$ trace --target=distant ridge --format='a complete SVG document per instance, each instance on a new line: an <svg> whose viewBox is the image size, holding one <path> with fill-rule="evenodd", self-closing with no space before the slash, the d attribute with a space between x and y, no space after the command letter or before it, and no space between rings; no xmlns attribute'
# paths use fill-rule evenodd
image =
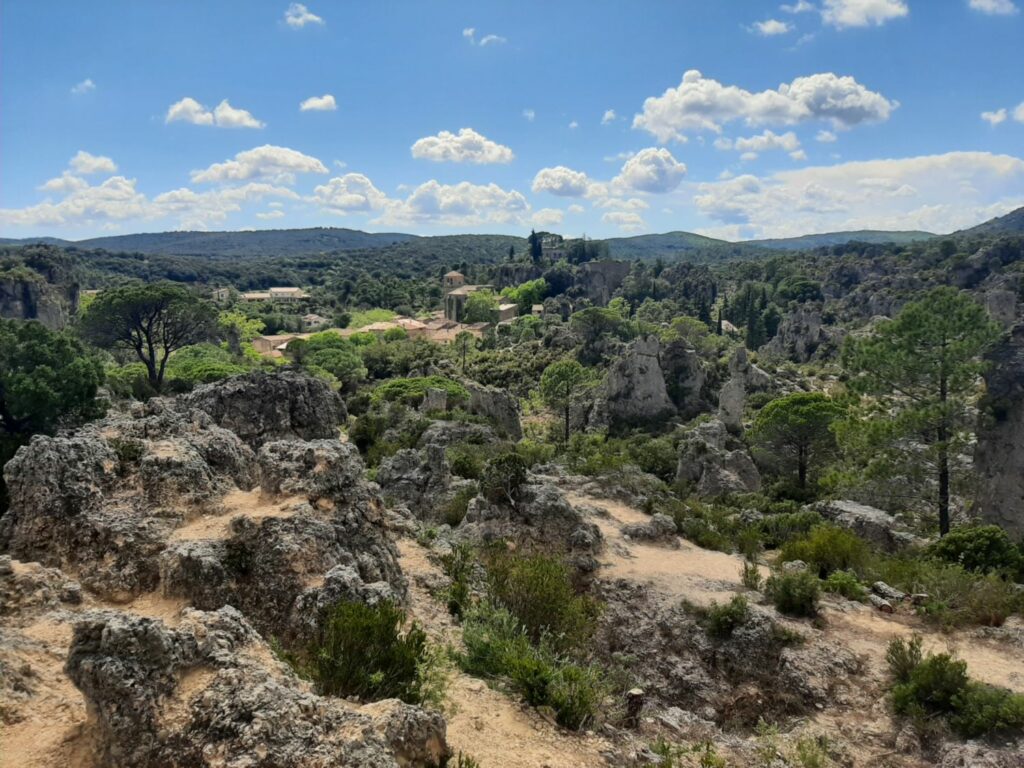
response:
<svg viewBox="0 0 1024 768"><path fill-rule="evenodd" d="M746 241L746 244L774 250L800 250L825 246L842 245L852 242L860 242L872 244L886 244L890 243L903 244L932 239L938 235L923 231L898 231L859 230L829 233L813 234L789 238L767 239Z"/></svg>
<svg viewBox="0 0 1024 768"><path fill-rule="evenodd" d="M326 251L380 248L420 238L415 235L396 233L371 233L345 228L310 228L302 229L229 231L218 232L182 231L121 235L74 241L47 238L1 239L0 243L9 244L45 243L67 247L72 246L82 249L101 249L113 252L135 252L154 255L201 255L235 257L259 255L301 255Z"/></svg>
<svg viewBox="0 0 1024 768"><path fill-rule="evenodd" d="M983 235L990 235L1006 233L1019 233L1024 232L1024 207L1020 207L1006 215L992 219L976 226L959 232L958 234Z"/></svg>

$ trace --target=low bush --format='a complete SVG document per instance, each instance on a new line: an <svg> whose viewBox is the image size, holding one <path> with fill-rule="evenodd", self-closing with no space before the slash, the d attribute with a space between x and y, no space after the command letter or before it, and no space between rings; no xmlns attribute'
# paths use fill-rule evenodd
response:
<svg viewBox="0 0 1024 768"><path fill-rule="evenodd" d="M759 591L763 585L763 577L761 573L760 568L755 561L745 560L741 570L741 581L744 587L752 590Z"/></svg>
<svg viewBox="0 0 1024 768"><path fill-rule="evenodd" d="M816 526L822 523L822 517L815 511L806 511L788 512L766 515L757 525L760 531L764 546L769 549L775 549L796 538L805 536Z"/></svg>
<svg viewBox="0 0 1024 768"><path fill-rule="evenodd" d="M841 595L849 600L862 601L866 598L867 591L856 575L848 571L837 570L829 574L822 584L822 588L827 592Z"/></svg>
<svg viewBox="0 0 1024 768"><path fill-rule="evenodd" d="M819 579L807 571L777 573L769 578L766 585L766 590L777 610L784 614L799 617L817 617L820 588Z"/></svg>
<svg viewBox="0 0 1024 768"><path fill-rule="evenodd" d="M961 565L965 570L982 573L1005 572L1018 577L1024 564L1020 549L1011 541L1007 533L1001 527L994 525L956 528L928 547L926 553L947 562Z"/></svg>
<svg viewBox="0 0 1024 768"><path fill-rule="evenodd" d="M504 553L491 556L487 564L489 590L492 597L512 614L533 642L538 642L543 638L556 647L563 650L578 647L592 634L598 610L594 602L585 596L578 595L573 586L569 568L559 559L541 554L525 556Z"/></svg>
<svg viewBox="0 0 1024 768"><path fill-rule="evenodd" d="M442 376L428 376L424 377L397 378L386 381L376 387L371 396L371 401L375 403L388 402L401 402L407 405L417 407L422 403L428 389L435 389L442 390L446 393L449 407L468 401L469 397L468 391L462 384Z"/></svg>
<svg viewBox="0 0 1024 768"><path fill-rule="evenodd" d="M782 546L780 558L782 562L797 560L805 561L823 579L835 570L851 570L858 571L863 568L868 561L870 552L868 545L856 535L848 531L831 525L823 524L815 527L804 537L787 542Z"/></svg>
<svg viewBox="0 0 1024 768"><path fill-rule="evenodd" d="M526 483L527 466L525 460L515 452L509 452L500 455L488 461L483 470L480 481L480 489L485 498L495 503L515 503L518 498L520 489Z"/></svg>
<svg viewBox="0 0 1024 768"><path fill-rule="evenodd" d="M453 497L443 507L441 511L443 521L452 528L458 527L464 518L470 501L478 495L478 488L474 485L467 485L457 491Z"/></svg>
<svg viewBox="0 0 1024 768"><path fill-rule="evenodd" d="M485 459L480 446L467 446L459 445L450 447L446 450L446 457L452 474L466 479L479 480L482 476L485 464Z"/></svg>
<svg viewBox="0 0 1024 768"><path fill-rule="evenodd" d="M554 458L556 451L555 446L550 444L524 438L517 443L515 447L515 451L526 463L527 467L531 468L539 464L547 463Z"/></svg>
<svg viewBox="0 0 1024 768"><path fill-rule="evenodd" d="M415 623L403 634L401 630L406 618L404 612L392 603L384 602L372 607L358 602L342 602L331 608L319 636L307 653L309 673L322 695L355 696L368 701L396 698L411 704L418 704L438 697L429 684L433 677L428 669L436 659L430 654L425 633Z"/></svg>
<svg viewBox="0 0 1024 768"><path fill-rule="evenodd" d="M748 602L743 596L737 595L728 603L721 605L714 603L706 610L705 624L709 634L718 639L728 639L737 627L742 626L748 619L750 614Z"/></svg>
<svg viewBox="0 0 1024 768"><path fill-rule="evenodd" d="M1024 695L972 680L968 676L966 663L946 653L923 656L921 637L915 636L908 641L896 639L889 644L886 656L895 683L891 693L894 712L920 720L930 716L944 717L955 731L965 738L976 738L1001 733L1019 735L1024 729Z"/></svg>
<svg viewBox="0 0 1024 768"><path fill-rule="evenodd" d="M442 569L449 578L451 582L446 592L446 601L449 612L454 616L461 617L470 606L471 592L471 582L476 561L475 555L471 547L463 542L453 546L452 550L440 557Z"/></svg>

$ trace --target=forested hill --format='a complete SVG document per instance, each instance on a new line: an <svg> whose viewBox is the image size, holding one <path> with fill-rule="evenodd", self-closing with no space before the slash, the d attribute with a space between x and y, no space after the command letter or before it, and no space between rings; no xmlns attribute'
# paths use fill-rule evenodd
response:
<svg viewBox="0 0 1024 768"><path fill-rule="evenodd" d="M895 231L857 230L805 235L797 237L746 241L745 245L774 250L790 250L795 251L825 246L842 245L853 242L872 244L907 244L932 239L938 235L922 231Z"/></svg>
<svg viewBox="0 0 1024 768"><path fill-rule="evenodd" d="M96 238L73 242L44 237L19 240L3 239L4 244L43 243L93 250L100 249L112 252L170 255L194 255L239 257L263 255L305 255L331 251L378 248L420 239L417 235L398 233L371 233L345 228L311 228L303 229L263 230L214 232L184 231L122 235Z"/></svg>
<svg viewBox="0 0 1024 768"><path fill-rule="evenodd" d="M961 234L978 235L1011 234L1024 232L1024 207L1021 207L1001 217L997 217L969 229L963 230Z"/></svg>

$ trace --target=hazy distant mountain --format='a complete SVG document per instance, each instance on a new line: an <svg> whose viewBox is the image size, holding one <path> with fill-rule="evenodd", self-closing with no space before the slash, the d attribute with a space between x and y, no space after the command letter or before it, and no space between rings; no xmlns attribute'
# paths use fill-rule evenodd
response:
<svg viewBox="0 0 1024 768"><path fill-rule="evenodd" d="M1019 233L1024 232L1024 206L1001 217L997 217L971 228L962 231L957 234L988 235L1007 233Z"/></svg>
<svg viewBox="0 0 1024 768"><path fill-rule="evenodd" d="M860 230L806 235L792 238L769 239L746 241L746 244L774 250L800 250L833 245L841 245L851 242L859 242L875 244L884 244L888 243L905 244L935 238L935 234L922 231L892 231Z"/></svg>
<svg viewBox="0 0 1024 768"><path fill-rule="evenodd" d="M398 243L419 239L415 235L396 233L371 233L343 228L311 228L307 229L268 230L224 232L172 232L135 234L93 238L74 242L48 238L4 239L3 244L16 244L41 242L84 249L102 249L113 252L135 252L147 254L228 256L237 257L260 255L299 255L331 251L386 247Z"/></svg>

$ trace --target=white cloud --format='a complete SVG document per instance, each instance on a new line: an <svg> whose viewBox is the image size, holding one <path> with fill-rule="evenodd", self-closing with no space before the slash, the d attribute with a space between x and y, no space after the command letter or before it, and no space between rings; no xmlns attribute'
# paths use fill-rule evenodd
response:
<svg viewBox="0 0 1024 768"><path fill-rule="evenodd" d="M624 163L618 176L613 180L613 184L623 185L627 188L643 192L664 193L675 189L686 175L687 169L685 164L678 162L666 148L645 148Z"/></svg>
<svg viewBox="0 0 1024 768"><path fill-rule="evenodd" d="M699 210L720 224L742 227L749 236L785 237L816 232L864 229L920 229L941 233L971 225L1024 205L1024 159L984 152L955 152L946 154L888 160L859 161L780 172L763 178L748 174L721 181L700 184L694 200Z"/></svg>
<svg viewBox="0 0 1024 768"><path fill-rule="evenodd" d="M607 109L604 113L601 120L601 125L606 125L615 121L617 117L615 110L611 109Z"/></svg>
<svg viewBox="0 0 1024 768"><path fill-rule="evenodd" d="M264 145L236 154L233 160L213 164L204 170L192 171L191 178L194 183L236 181L258 178L270 179L283 183L293 183L297 173L315 173L326 174L328 170L319 159L288 148L271 145Z"/></svg>
<svg viewBox="0 0 1024 768"><path fill-rule="evenodd" d="M1024 123L1024 101L1015 108L1013 114L1014 120L1018 122Z"/></svg>
<svg viewBox="0 0 1024 768"><path fill-rule="evenodd" d="M83 150L79 150L69 163L70 167L79 174L84 175L89 175L97 173L113 173L117 171L117 166L111 158L104 156L99 156L93 155Z"/></svg>
<svg viewBox="0 0 1024 768"><path fill-rule="evenodd" d="M567 209L568 212L576 215L584 213L585 211L584 207L578 204L570 204Z"/></svg>
<svg viewBox="0 0 1024 768"><path fill-rule="evenodd" d="M309 24L323 25L325 20L314 14L302 3L292 2L285 12L285 22L291 27L295 29L300 29Z"/></svg>
<svg viewBox="0 0 1024 768"><path fill-rule="evenodd" d="M969 6L973 9L989 15L1010 15L1018 13L1019 10L1012 0L969 0Z"/></svg>
<svg viewBox="0 0 1024 768"><path fill-rule="evenodd" d="M542 168L536 175L532 183L532 189L534 193L547 192L558 196L573 197L580 197L586 195L592 184L585 173L562 166Z"/></svg>
<svg viewBox="0 0 1024 768"><path fill-rule="evenodd" d="M805 161L807 158L807 153L802 149L789 152L789 156L796 161Z"/></svg>
<svg viewBox="0 0 1024 768"><path fill-rule="evenodd" d="M552 226L561 224L564 219L564 210L553 208L544 208L535 212L531 218L531 222L536 225L542 227Z"/></svg>
<svg viewBox="0 0 1024 768"><path fill-rule="evenodd" d="M71 88L70 92L75 95L82 95L90 92L96 90L96 84L89 78L86 79L78 83Z"/></svg>
<svg viewBox="0 0 1024 768"><path fill-rule="evenodd" d="M574 130L579 127L579 123L575 120L573 120L569 123L568 127L570 130Z"/></svg>
<svg viewBox="0 0 1024 768"><path fill-rule="evenodd" d="M476 29L471 27L462 29L462 36L472 45L483 47L490 45L497 45L507 43L507 38L496 34L488 34L478 39L476 37Z"/></svg>
<svg viewBox="0 0 1024 768"><path fill-rule="evenodd" d="M981 119L993 126L999 125L1007 119L1008 113L1005 108L1001 108L994 111L986 111L981 113Z"/></svg>
<svg viewBox="0 0 1024 768"><path fill-rule="evenodd" d="M220 188L199 193L185 187L160 194L154 198L146 214L147 218L162 218L171 215L176 216L182 228L191 229L207 229L211 224L225 222L230 214L241 211L244 203L259 203L268 197L276 197L288 199L298 199L298 195L290 189L261 182L251 182L240 186Z"/></svg>
<svg viewBox="0 0 1024 768"><path fill-rule="evenodd" d="M434 179L418 186L403 200L389 200L382 214L372 223L391 226L404 226L426 223L449 227L470 227L494 224L513 224L519 226L525 223L524 218L531 208L523 194L513 190L506 190L495 184L477 185L465 181L452 185L441 184Z"/></svg>
<svg viewBox="0 0 1024 768"><path fill-rule="evenodd" d="M752 29L758 34L764 36L775 36L789 33L793 28L790 23L774 19L769 19L759 22L755 22Z"/></svg>
<svg viewBox="0 0 1024 768"><path fill-rule="evenodd" d="M266 211L267 212L259 212L255 214L256 218L263 220L271 220L285 217L284 211L277 209Z"/></svg>
<svg viewBox="0 0 1024 768"><path fill-rule="evenodd" d="M650 207L646 201L639 198L606 197L595 202L595 207L605 209L626 210L628 211L645 210Z"/></svg>
<svg viewBox="0 0 1024 768"><path fill-rule="evenodd" d="M813 12L817 10L815 6L807 0L797 0L797 2L788 5L784 4L779 7L786 13L797 14L807 12Z"/></svg>
<svg viewBox="0 0 1024 768"><path fill-rule="evenodd" d="M827 130L819 130L815 137L816 141L823 143L832 143L836 142L838 137L834 132Z"/></svg>
<svg viewBox="0 0 1024 768"><path fill-rule="evenodd" d="M313 199L326 212L342 215L354 212L365 212L382 210L388 201L387 195L377 188L366 175L358 173L348 173L341 177L332 178L326 184L315 187Z"/></svg>
<svg viewBox="0 0 1024 768"><path fill-rule="evenodd" d="M232 107L227 99L222 100L212 112L196 100L190 97L185 97L170 106L165 117L165 123L180 121L198 125L214 125L225 128L262 128L265 124L257 119L247 110Z"/></svg>
<svg viewBox="0 0 1024 768"><path fill-rule="evenodd" d="M68 193L87 188L89 186L88 182L68 171L64 171L61 176L49 180L40 186L41 190L49 192Z"/></svg>
<svg viewBox="0 0 1024 768"><path fill-rule="evenodd" d="M522 111L522 115L527 121L532 122L535 120L536 114L534 110L527 108Z"/></svg>
<svg viewBox="0 0 1024 768"><path fill-rule="evenodd" d="M300 111L336 111L337 105L334 96L330 94L325 94L322 96L309 97L300 103Z"/></svg>
<svg viewBox="0 0 1024 768"><path fill-rule="evenodd" d="M412 145L411 150L413 158L431 160L437 162L467 162L475 164L510 163L514 158L514 154L509 147L496 143L470 128L461 128L457 134L447 131L441 131L438 135L421 138Z"/></svg>
<svg viewBox="0 0 1024 768"><path fill-rule="evenodd" d="M165 118L165 123L180 121L187 122L198 125L214 125L214 117L212 113L191 97L186 97L170 106Z"/></svg>
<svg viewBox="0 0 1024 768"><path fill-rule="evenodd" d="M602 214L602 221L606 223L616 225L621 231L628 232L633 232L642 231L645 226L644 220L639 214L631 212L613 211Z"/></svg>
<svg viewBox="0 0 1024 768"><path fill-rule="evenodd" d="M215 122L218 127L234 128L260 128L264 127L264 123L256 119L251 113L246 110L232 107L226 99L220 102L214 110L214 118Z"/></svg>
<svg viewBox="0 0 1024 768"><path fill-rule="evenodd" d="M822 17L825 23L840 29L851 27L879 26L893 19L908 16L909 8L904 0L823 0Z"/></svg>
<svg viewBox="0 0 1024 768"><path fill-rule="evenodd" d="M899 104L871 91L851 77L841 77L831 73L822 73L798 78L776 89L753 93L737 86L725 85L704 76L698 70L688 70L678 87L668 89L660 96L646 98L642 112L634 117L633 127L646 130L663 143L673 140L686 141L685 133L689 131L706 131L720 132L724 123L743 118L748 124L793 124L815 120L827 120L837 127L851 127L860 123L885 121Z"/></svg>

